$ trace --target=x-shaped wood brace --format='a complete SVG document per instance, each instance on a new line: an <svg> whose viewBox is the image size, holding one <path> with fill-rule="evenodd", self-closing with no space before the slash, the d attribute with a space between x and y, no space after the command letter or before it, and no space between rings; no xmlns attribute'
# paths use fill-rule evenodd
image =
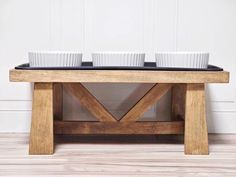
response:
<svg viewBox="0 0 236 177"><path fill-rule="evenodd" d="M104 122L116 122L117 120L89 91L80 83L75 83L71 84L65 83L66 84L63 84L64 88L68 90L71 94L78 98L78 99L82 105L88 109L99 121ZM120 122L126 122L131 121L133 122L138 121L139 118L154 104L164 95L168 92L172 85L170 84L156 84L134 105L120 120Z"/></svg>

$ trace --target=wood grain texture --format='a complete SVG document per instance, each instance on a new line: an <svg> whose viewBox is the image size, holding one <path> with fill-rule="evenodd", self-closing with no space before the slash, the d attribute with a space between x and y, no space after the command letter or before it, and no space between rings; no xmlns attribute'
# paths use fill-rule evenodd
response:
<svg viewBox="0 0 236 177"><path fill-rule="evenodd" d="M171 119L174 120L184 119L185 115L185 106L186 90L186 84L174 84L172 88L171 99L172 104L171 105Z"/></svg>
<svg viewBox="0 0 236 177"><path fill-rule="evenodd" d="M98 101L81 83L74 83L70 84L63 84L64 88L69 91L69 93L76 97L84 107L90 111L99 121L104 122L116 122L116 118Z"/></svg>
<svg viewBox="0 0 236 177"><path fill-rule="evenodd" d="M236 176L236 135L231 134L213 135L209 134L209 140L211 152L209 156L187 156L183 154L183 146L182 135L178 136L171 135L147 136L84 136L57 136L56 140L58 145L54 156L29 156L27 151L28 143L28 134L0 134L0 175L5 177L12 176L17 177L21 176L28 177L53 177L57 176L64 177L78 177L98 176L102 177L107 176L132 176L143 177L147 176L154 177L158 176L163 177L232 177Z"/></svg>
<svg viewBox="0 0 236 177"><path fill-rule="evenodd" d="M31 127L30 139L29 148L29 154L33 155L34 154L52 154L53 152L54 147L53 128L53 84L51 83L46 84L44 83L34 83L33 100L32 116Z"/></svg>
<svg viewBox="0 0 236 177"><path fill-rule="evenodd" d="M58 83L54 83L56 84L53 84L53 116L55 120L63 120L63 88L62 84Z"/></svg>
<svg viewBox="0 0 236 177"><path fill-rule="evenodd" d="M186 99L185 120L185 131L184 135L185 147L185 154L193 154L200 155L209 154L208 145L208 136L206 119L205 100L205 88L204 84L187 84L186 93Z"/></svg>
<svg viewBox="0 0 236 177"><path fill-rule="evenodd" d="M215 72L193 71L142 71L118 70L114 71L110 70L18 70L12 69L9 74L10 78L10 81L17 82L84 82L97 83L101 82L112 83L229 83L229 72L225 71Z"/></svg>
<svg viewBox="0 0 236 177"><path fill-rule="evenodd" d="M169 84L155 84L138 102L119 120L122 121L137 121L151 106L159 100L162 96L166 94L171 87L173 85Z"/></svg>
<svg viewBox="0 0 236 177"><path fill-rule="evenodd" d="M104 123L100 122L83 122L63 121L55 121L54 125L56 134L182 134L184 129L184 121L168 122L115 122L108 122Z"/></svg>

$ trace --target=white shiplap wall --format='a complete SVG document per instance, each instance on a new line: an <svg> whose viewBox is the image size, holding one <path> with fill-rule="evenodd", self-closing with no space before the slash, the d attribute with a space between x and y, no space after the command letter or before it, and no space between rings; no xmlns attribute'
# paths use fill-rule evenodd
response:
<svg viewBox="0 0 236 177"><path fill-rule="evenodd" d="M141 50L147 52L147 61L154 61L154 52L158 50L198 50L211 51L211 63L222 66L231 72L230 84L208 86L207 94L209 131L219 133L236 133L236 97L235 93L236 81L236 0L230 0L20 0L0 0L0 59L1 63L0 68L0 132L25 132L29 131L31 108L31 94L32 86L27 83L8 83L8 70L18 64L27 62L27 51L32 50L81 50L84 54L84 60L90 60L90 52L100 50ZM151 85L147 84L143 85L138 84L132 85L123 84L119 85L110 85L102 84L96 85L89 84L85 85L116 115L120 115L140 97ZM65 96L65 115L74 119L79 112L82 120L85 116L89 116L85 110L72 103L78 102L69 96ZM158 119L169 112L169 108L165 106L169 104L168 97L150 110L145 117L153 117L157 114ZM128 95L129 99L125 99Z"/></svg>

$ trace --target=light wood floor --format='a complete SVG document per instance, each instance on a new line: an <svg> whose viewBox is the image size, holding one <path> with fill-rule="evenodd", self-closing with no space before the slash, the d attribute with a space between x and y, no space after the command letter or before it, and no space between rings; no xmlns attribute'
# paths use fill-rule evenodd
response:
<svg viewBox="0 0 236 177"><path fill-rule="evenodd" d="M108 137L58 137L55 155L49 156L28 156L28 134L0 134L0 175L3 176L80 176L140 176L159 176L164 177L177 176L181 177L186 176L196 177L207 176L215 177L222 176L227 177L229 176L236 177L236 135L210 135L210 156L185 156L183 153L182 137L168 136L161 137L149 136L126 136L120 137L116 136Z"/></svg>

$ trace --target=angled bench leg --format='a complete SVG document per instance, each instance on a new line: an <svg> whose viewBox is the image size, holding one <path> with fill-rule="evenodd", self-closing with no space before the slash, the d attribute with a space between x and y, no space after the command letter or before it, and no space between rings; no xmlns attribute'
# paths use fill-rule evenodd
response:
<svg viewBox="0 0 236 177"><path fill-rule="evenodd" d="M35 83L34 85L33 98L33 104L32 115L31 128L30 137L29 154L32 155L38 155L40 154L45 155L52 154L54 150L53 129L53 83Z"/></svg>
<svg viewBox="0 0 236 177"><path fill-rule="evenodd" d="M185 117L185 131L184 135L185 147L185 154L189 154L202 155L209 154L208 145L208 136L206 119L205 100L205 88L204 84L187 84L186 90Z"/></svg>

